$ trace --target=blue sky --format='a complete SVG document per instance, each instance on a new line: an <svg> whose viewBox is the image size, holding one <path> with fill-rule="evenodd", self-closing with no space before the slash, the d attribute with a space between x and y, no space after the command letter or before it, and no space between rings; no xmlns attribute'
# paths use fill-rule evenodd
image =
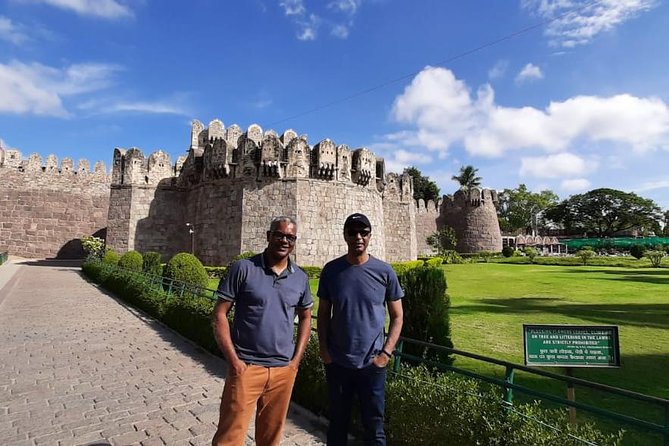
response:
<svg viewBox="0 0 669 446"><path fill-rule="evenodd" d="M190 121L221 119L227 127L236 123L245 129L253 123L280 133L289 128L308 136L312 145L326 138L353 148L367 147L385 158L389 172L413 165L438 183L443 193L452 193L457 187L449 178L465 163L477 167L486 187L501 189L524 183L533 190L552 189L562 198L601 186L633 191L669 209L669 26L669 4L659 0L534 0L504 1L296 0L192 1L150 0L0 0L0 140L3 146L29 153L104 161L109 168L114 147L140 147L146 154L162 148L174 159L188 149Z"/></svg>

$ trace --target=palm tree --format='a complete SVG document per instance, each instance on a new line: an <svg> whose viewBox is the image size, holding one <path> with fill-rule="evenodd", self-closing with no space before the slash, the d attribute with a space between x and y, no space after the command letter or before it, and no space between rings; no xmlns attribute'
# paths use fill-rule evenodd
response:
<svg viewBox="0 0 669 446"><path fill-rule="evenodd" d="M460 167L460 174L452 176L452 180L456 181L460 184L460 188L464 190L468 190L481 184L482 178L475 175L479 170L470 165Z"/></svg>

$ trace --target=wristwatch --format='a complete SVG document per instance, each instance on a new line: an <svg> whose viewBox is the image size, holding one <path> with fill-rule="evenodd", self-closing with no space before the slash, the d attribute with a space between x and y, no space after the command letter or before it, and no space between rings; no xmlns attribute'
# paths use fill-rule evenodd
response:
<svg viewBox="0 0 669 446"><path fill-rule="evenodd" d="M384 349L381 349L380 352L380 354L384 354L385 355L389 358L392 358L393 355Z"/></svg>

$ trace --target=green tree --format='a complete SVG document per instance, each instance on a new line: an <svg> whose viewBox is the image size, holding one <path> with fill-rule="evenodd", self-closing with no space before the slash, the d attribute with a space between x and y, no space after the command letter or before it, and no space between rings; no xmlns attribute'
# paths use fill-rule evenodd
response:
<svg viewBox="0 0 669 446"><path fill-rule="evenodd" d="M569 233L587 233L596 237L602 237L613 236L616 232L634 229L652 228L661 218L660 209L653 200L643 198L633 193L629 193L613 189L601 188L582 194L575 195L546 210L544 217L548 220L562 224Z"/></svg>
<svg viewBox="0 0 669 446"><path fill-rule="evenodd" d="M427 244L436 250L439 256L447 257L450 252L455 250L457 245L457 238L455 230L449 226L443 226L438 232L428 236L426 240Z"/></svg>
<svg viewBox="0 0 669 446"><path fill-rule="evenodd" d="M588 260L595 256L595 252L590 249L584 249L577 251L575 255L582 260L584 266L587 265Z"/></svg>
<svg viewBox="0 0 669 446"><path fill-rule="evenodd" d="M517 188L511 189L505 189L499 194L498 217L500 225L500 229L504 232L511 233L524 230L533 225L533 220L543 211L558 204L559 198L552 190L544 190L537 193L530 191L525 184L520 184Z"/></svg>
<svg viewBox="0 0 669 446"><path fill-rule="evenodd" d="M477 186L481 185L482 178L476 175L479 170L470 165L460 167L460 174L452 176L452 180L457 181L460 185L460 189L467 190Z"/></svg>
<svg viewBox="0 0 669 446"><path fill-rule="evenodd" d="M409 174L413 179L413 185L414 191L413 198L417 200L422 199L426 201L431 200L437 200L440 196L440 190L436 183L427 176L422 175L421 171L415 167L411 166L404 169L404 173Z"/></svg>
<svg viewBox="0 0 669 446"><path fill-rule="evenodd" d="M647 257L650 261L652 266L655 267L660 267L662 260L665 256L667 254L663 251L659 250L651 250L653 251L649 251L645 252L645 257Z"/></svg>

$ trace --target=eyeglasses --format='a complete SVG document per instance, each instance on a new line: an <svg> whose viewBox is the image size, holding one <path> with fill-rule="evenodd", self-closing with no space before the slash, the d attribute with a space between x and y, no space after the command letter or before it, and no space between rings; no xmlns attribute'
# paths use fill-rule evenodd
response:
<svg viewBox="0 0 669 446"><path fill-rule="evenodd" d="M270 234L273 239L277 241L281 241L285 238L288 243L292 244L296 242L297 238L295 235L287 234L277 231L272 231Z"/></svg>
<svg viewBox="0 0 669 446"><path fill-rule="evenodd" d="M356 237L358 234L363 238L367 237L371 232L371 230L367 229L355 229L351 228L346 230L346 234L350 237Z"/></svg>

